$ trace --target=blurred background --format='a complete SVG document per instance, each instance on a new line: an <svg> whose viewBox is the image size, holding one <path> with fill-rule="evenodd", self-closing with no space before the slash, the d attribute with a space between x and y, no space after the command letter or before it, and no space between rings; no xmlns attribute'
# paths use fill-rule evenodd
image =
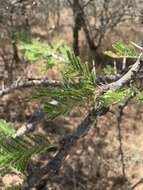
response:
<svg viewBox="0 0 143 190"><path fill-rule="evenodd" d="M114 60L106 56L103 52L111 49L114 42L120 41L128 44L131 40L143 47L143 0L47 0L0 0L0 88L3 89L10 85L14 82L19 80L36 79L47 77L54 79L59 79L59 66L56 66L46 73L41 72L42 60L38 60L36 63L32 64L24 60L22 52L19 49L19 40L27 41L32 38L36 38L52 47L57 42L62 41L66 43L83 62L88 61L91 67L94 61L96 68L97 75L108 65L113 68ZM75 146L70 156L65 162L59 175L52 179L38 189L58 190L130 190L135 183L143 178L143 119L143 106L132 101L124 110L124 115L121 122L122 136L122 141L124 153L121 153L120 146L120 141L117 126L117 116L115 108L105 116L99 119L88 135L79 141L76 148ZM14 93L1 97L0 106L0 117L12 122L18 127L28 120L37 106L38 102L31 103L28 99L34 89L15 91ZM48 135L50 142L58 142L64 134L73 130L81 120L86 112L85 108L80 108L70 114L65 118L60 118L53 122L48 122L44 121L40 126L40 130ZM13 184L22 183L23 176L13 173L9 175L2 175L0 179L1 186L0 189L5 189ZM37 162L37 166L47 161L48 157L42 155ZM140 183L137 187L131 189L143 190L143 184ZM123 60L116 60L117 64L119 68ZM124 154L124 163L122 163L121 154Z"/></svg>

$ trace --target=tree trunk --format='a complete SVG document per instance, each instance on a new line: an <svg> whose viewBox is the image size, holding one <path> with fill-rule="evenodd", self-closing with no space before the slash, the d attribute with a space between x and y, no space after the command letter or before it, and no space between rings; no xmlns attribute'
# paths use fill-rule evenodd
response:
<svg viewBox="0 0 143 190"><path fill-rule="evenodd" d="M73 0L73 8L72 6L74 19L73 36L73 48L75 55L79 56L78 55L80 54L79 49L79 32L81 28L81 18L79 6L79 0Z"/></svg>

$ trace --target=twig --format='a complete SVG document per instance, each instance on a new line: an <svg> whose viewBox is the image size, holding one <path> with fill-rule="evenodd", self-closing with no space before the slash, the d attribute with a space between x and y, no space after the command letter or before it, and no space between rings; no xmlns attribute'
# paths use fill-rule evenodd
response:
<svg viewBox="0 0 143 190"><path fill-rule="evenodd" d="M114 91L122 87L130 81L136 76L140 69L141 65L140 60L141 55L142 57L142 53L141 53L138 59L133 65L130 70L117 81L114 82L104 86L101 90L101 94L102 93L109 91Z"/></svg>
<svg viewBox="0 0 143 190"><path fill-rule="evenodd" d="M35 79L23 81L22 82L20 78L8 87L4 88L4 86L1 91L0 89L0 97L1 97L8 94L12 93L16 90L22 89L23 88L27 88L39 86L48 87L48 86L55 87L61 87L63 86L62 82L54 80L46 79L43 78L39 79ZM117 74L118 75L114 75L102 77L97 77L96 80L96 84L99 85L102 83L103 84L115 81L119 79L120 77L121 79L121 75Z"/></svg>
<svg viewBox="0 0 143 190"><path fill-rule="evenodd" d="M0 96L1 96L11 93L15 90L19 90L19 89L31 87L38 86L50 86L54 87L58 86L62 86L61 82L53 80L47 79L39 79L41 80L36 80L22 81L13 83L12 85L0 91Z"/></svg>
<svg viewBox="0 0 143 190"><path fill-rule="evenodd" d="M141 51L143 52L143 47L142 47L137 44L133 42L131 42L131 44Z"/></svg>
<svg viewBox="0 0 143 190"><path fill-rule="evenodd" d="M143 178L141 179L137 182L137 183L132 186L130 190L134 190L137 186L143 183Z"/></svg>
<svg viewBox="0 0 143 190"><path fill-rule="evenodd" d="M124 71L126 67L126 59L127 61L126 55L123 59L122 66L122 71Z"/></svg>

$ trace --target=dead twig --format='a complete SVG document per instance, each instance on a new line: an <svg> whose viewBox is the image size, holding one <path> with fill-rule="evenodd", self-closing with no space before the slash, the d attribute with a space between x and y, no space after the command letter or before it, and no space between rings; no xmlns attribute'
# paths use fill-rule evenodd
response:
<svg viewBox="0 0 143 190"><path fill-rule="evenodd" d="M13 91L18 90L23 88L27 88L37 86L47 86L45 87L49 86L56 87L62 86L61 82L53 80L47 79L42 79L38 80L34 79L36 80L22 81L16 82L11 85L8 87L4 89L0 90L0 97L13 92Z"/></svg>
<svg viewBox="0 0 143 190"><path fill-rule="evenodd" d="M61 87L63 86L62 82L54 80L46 79L48 78L35 79L23 81L19 78L19 79L9 86L5 88L2 88L2 90L0 90L0 97L1 97L8 94L12 93L16 90L19 90L23 88L38 87L38 86L47 87ZM114 75L102 77L97 77L96 80L97 85L108 83L118 80L122 76L119 74L115 75Z"/></svg>

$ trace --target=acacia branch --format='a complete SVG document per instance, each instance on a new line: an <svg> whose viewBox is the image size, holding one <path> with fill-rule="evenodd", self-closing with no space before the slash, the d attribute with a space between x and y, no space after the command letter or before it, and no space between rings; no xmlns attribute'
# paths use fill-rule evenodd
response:
<svg viewBox="0 0 143 190"><path fill-rule="evenodd" d="M142 55L141 53L138 59L133 65L129 71L118 80L114 82L104 86L101 91L103 93L109 91L114 91L122 87L129 82L134 78L135 78L135 77L139 71L141 66L140 59L140 58Z"/></svg>
<svg viewBox="0 0 143 190"><path fill-rule="evenodd" d="M103 105L99 104L93 108L92 109L85 118L70 135L67 135L60 141L59 145L59 149L56 154L52 159L46 166L36 169L29 175L27 180L24 184L21 190L28 190L32 188L37 186L41 180L46 179L52 176L56 173L58 173L63 162L67 156L70 152L72 148L80 138L87 134L89 130L96 120L98 116L104 115L108 112L109 108L108 108ZM113 83L106 85L106 88L104 87L102 92L104 93L109 91L113 91L121 88L127 83L131 80L133 79L137 72L139 72L140 67L140 63L139 58L133 65L131 69L122 77L117 81Z"/></svg>
<svg viewBox="0 0 143 190"><path fill-rule="evenodd" d="M19 90L23 88L38 87L38 86L49 87L62 87L63 85L61 81L59 81L41 78L42 79L34 79L25 81L15 82L9 86L1 90L0 91L0 97L1 97L8 94L12 93L16 90ZM122 77L121 76L120 74L116 74L118 75L113 75L109 76L101 77L100 76L96 78L96 84L98 85L112 82L117 80Z"/></svg>
<svg viewBox="0 0 143 190"><path fill-rule="evenodd" d="M42 112L44 111L38 109L29 120L26 124L22 125L23 126L19 128L16 133L16 137L19 137L24 135L28 133L33 131L39 122L44 118L45 114L45 112ZM96 82L98 85L105 84L108 82L114 81L120 78L122 76L118 75L110 75L112 76L98 77L96 80ZM9 92L11 92L10 90Z"/></svg>
<svg viewBox="0 0 143 190"><path fill-rule="evenodd" d="M16 90L20 90L19 89L39 86L43 86L47 87L48 86L57 87L62 86L61 82L53 80L47 79L42 79L38 80L34 79L36 80L22 81L13 83L12 85L4 89L0 90L0 97L7 94L11 93Z"/></svg>

